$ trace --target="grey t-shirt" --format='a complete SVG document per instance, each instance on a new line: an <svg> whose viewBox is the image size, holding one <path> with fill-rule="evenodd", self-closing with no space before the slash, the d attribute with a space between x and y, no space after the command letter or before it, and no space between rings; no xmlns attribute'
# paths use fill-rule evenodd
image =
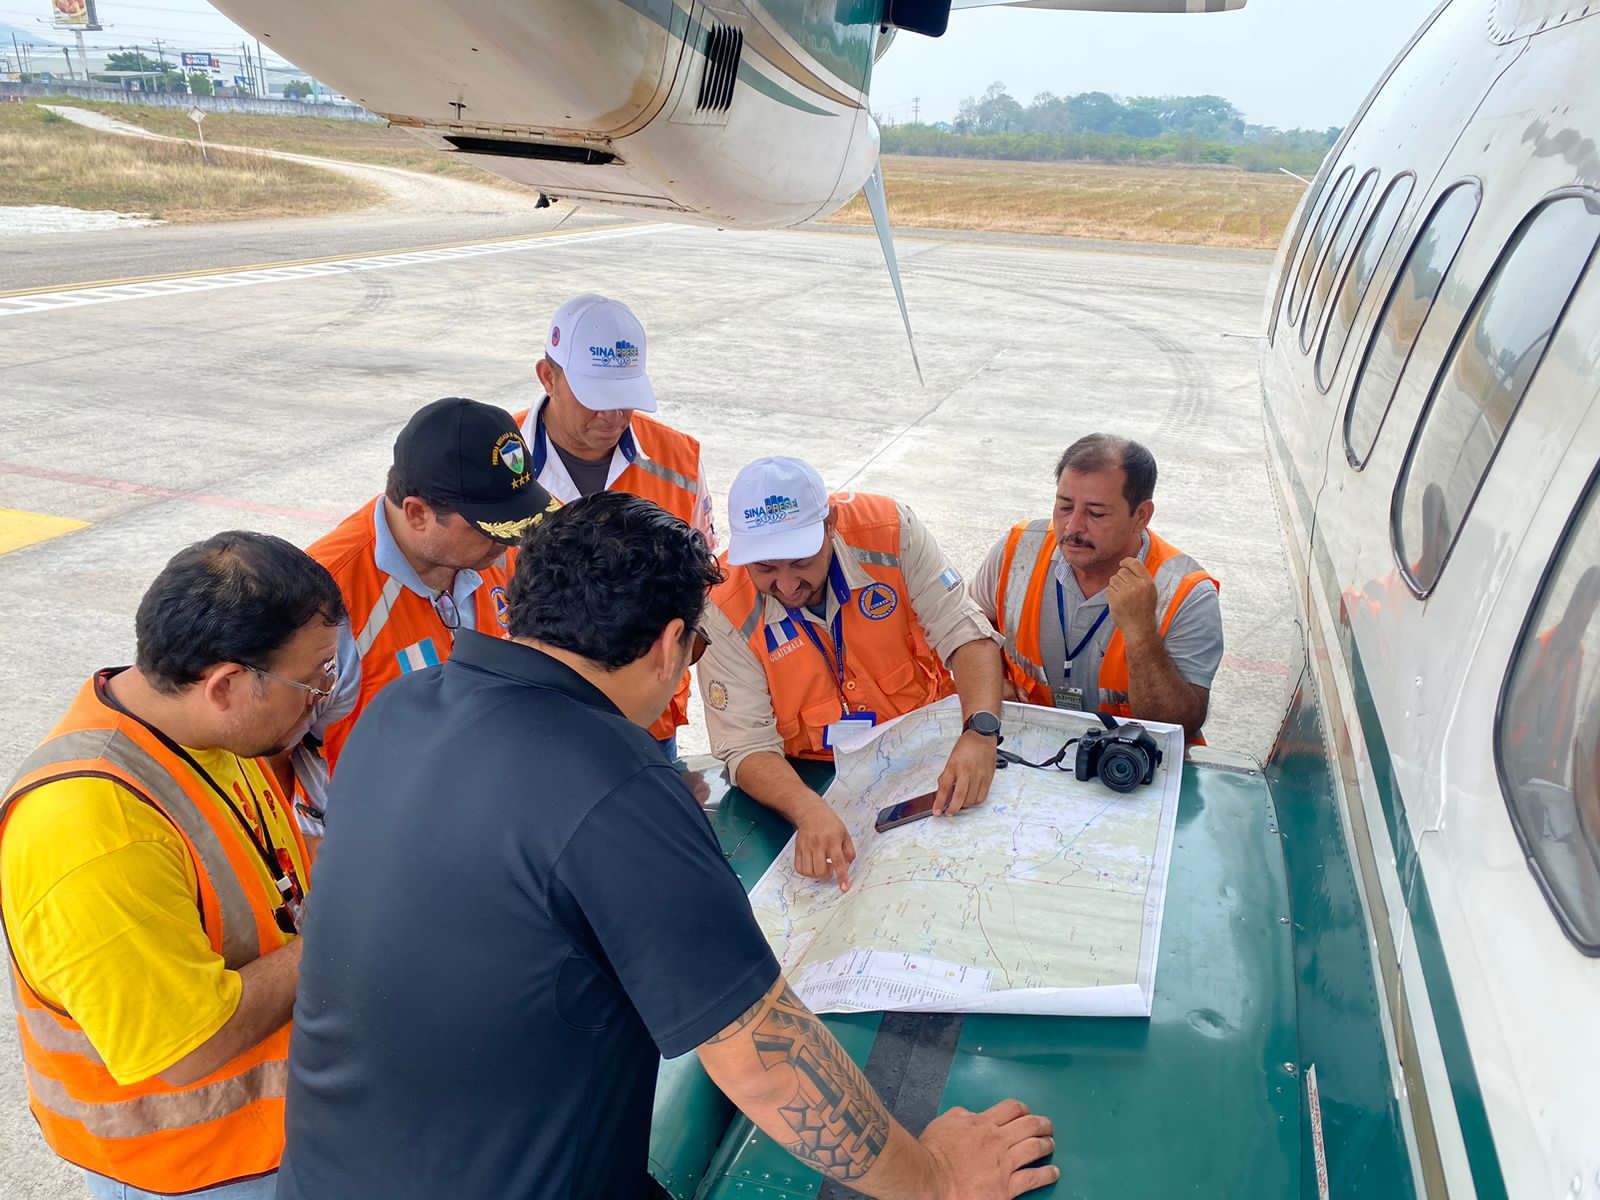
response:
<svg viewBox="0 0 1600 1200"><path fill-rule="evenodd" d="M581 497L585 498L605 490L612 461L612 454L607 454L602 460L591 462L574 456L550 439L549 443L559 456Z"/></svg>
<svg viewBox="0 0 1600 1200"><path fill-rule="evenodd" d="M1052 560L1053 582L1061 585L1062 608L1066 616L1066 638L1063 633L1054 586L1048 582L1040 612L1039 644L1051 689L1070 687L1082 690L1084 711L1094 711L1102 703L1097 683L1100 667L1116 626L1108 615L1105 591L1085 598L1072 571L1057 553ZM1189 683L1210 689L1224 651L1218 592L1214 584L1204 583L1192 589L1177 612L1164 638L1164 646L1178 673ZM1005 546L1003 537L987 555L971 586L971 592L992 622L997 621L996 601ZM1071 663L1069 683L1066 656L1068 645L1075 649L1088 638ZM1141 557L1148 552L1148 537L1141 543ZM1088 636L1103 613L1107 618Z"/></svg>

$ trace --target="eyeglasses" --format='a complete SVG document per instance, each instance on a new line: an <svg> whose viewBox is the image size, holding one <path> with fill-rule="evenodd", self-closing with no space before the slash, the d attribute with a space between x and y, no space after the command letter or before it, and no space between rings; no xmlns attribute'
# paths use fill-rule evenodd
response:
<svg viewBox="0 0 1600 1200"><path fill-rule="evenodd" d="M454 631L460 627L461 621L460 613L451 593L443 592L432 597L432 606L436 614L445 626L447 630Z"/></svg>
<svg viewBox="0 0 1600 1200"><path fill-rule="evenodd" d="M331 698L333 686L337 683L337 659L331 658L320 665L320 670L329 683L328 689L320 688L282 676L258 667L245 664L246 669L257 675L280 682L310 694L314 703L321 703Z"/></svg>
<svg viewBox="0 0 1600 1200"><path fill-rule="evenodd" d="M697 625L693 630L689 660L690 665L697 664L711 644L711 640L702 626Z"/></svg>

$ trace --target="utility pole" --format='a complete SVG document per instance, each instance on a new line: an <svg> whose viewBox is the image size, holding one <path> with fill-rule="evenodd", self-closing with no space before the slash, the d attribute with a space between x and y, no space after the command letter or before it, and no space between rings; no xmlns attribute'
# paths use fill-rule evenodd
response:
<svg viewBox="0 0 1600 1200"><path fill-rule="evenodd" d="M17 57L18 71L19 76L23 74L27 74L27 63L23 56L15 33L12 34L13 47Z"/></svg>
<svg viewBox="0 0 1600 1200"><path fill-rule="evenodd" d="M920 124L920 97L914 97L912 102L913 112L913 124Z"/></svg>
<svg viewBox="0 0 1600 1200"><path fill-rule="evenodd" d="M75 75L73 70L70 52L66 46L62 46L62 51L66 64L66 73L69 80L74 79Z"/></svg>
<svg viewBox="0 0 1600 1200"><path fill-rule="evenodd" d="M255 47L256 45L255 61L258 71L258 88L257 95L261 98L270 98L270 88L266 79L266 72L260 40L256 38Z"/></svg>

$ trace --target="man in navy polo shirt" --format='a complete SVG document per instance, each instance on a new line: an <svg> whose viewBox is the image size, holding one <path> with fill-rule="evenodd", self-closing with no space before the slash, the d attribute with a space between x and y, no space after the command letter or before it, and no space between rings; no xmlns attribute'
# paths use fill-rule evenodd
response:
<svg viewBox="0 0 1600 1200"><path fill-rule="evenodd" d="M697 1050L709 1075L752 1120L808 1164L874 1197L1008 1198L1055 1180L1056 1167L1029 1165L1054 1150L1049 1121L1008 1100L981 1114L952 1109L913 1140L817 1018L789 990L704 816L647 731L678 686L718 567L701 535L647 500L605 491L549 516L521 550L510 590L510 641L464 631L446 665L412 673L380 692L349 741L333 784L339 811L316 865L317 901L308 918L291 1056L280 1200L630 1198L662 1195L646 1172L648 1136L658 1058Z"/></svg>

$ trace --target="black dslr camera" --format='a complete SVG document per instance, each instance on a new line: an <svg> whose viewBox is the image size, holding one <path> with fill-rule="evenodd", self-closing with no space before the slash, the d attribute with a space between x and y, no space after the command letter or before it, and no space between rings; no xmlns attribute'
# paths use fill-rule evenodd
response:
<svg viewBox="0 0 1600 1200"><path fill-rule="evenodd" d="M1075 771L1077 780L1086 781L1097 776L1113 791L1125 793L1152 781L1163 756L1153 736L1140 724L1129 721L1114 728L1088 730L1080 737L1077 744Z"/></svg>

